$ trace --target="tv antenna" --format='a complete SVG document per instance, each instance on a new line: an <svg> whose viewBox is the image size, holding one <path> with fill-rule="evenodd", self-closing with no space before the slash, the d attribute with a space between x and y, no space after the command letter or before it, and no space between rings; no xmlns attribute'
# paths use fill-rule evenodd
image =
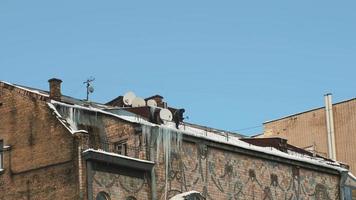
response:
<svg viewBox="0 0 356 200"><path fill-rule="evenodd" d="M85 84L86 84L87 93L86 94L86 101L90 100L89 99L89 93L93 93L94 92L94 88L91 84L91 82L92 82L96 79L93 77L88 78L85 82L82 83Z"/></svg>

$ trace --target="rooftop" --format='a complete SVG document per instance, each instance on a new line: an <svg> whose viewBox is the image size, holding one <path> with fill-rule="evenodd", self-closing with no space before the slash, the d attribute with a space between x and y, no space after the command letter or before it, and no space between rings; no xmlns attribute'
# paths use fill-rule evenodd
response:
<svg viewBox="0 0 356 200"><path fill-rule="evenodd" d="M53 112L61 123L73 134L79 131L70 121L71 120L61 115L58 111L58 107L64 107L77 109L111 116L132 123L139 124L151 127L157 127L181 133L181 134L227 145L229 145L257 153L269 155L285 159L306 163L339 171L347 171L342 164L319 156L314 156L294 146L288 145L286 141L280 141L283 139L272 139L268 140L258 139L249 139L245 138L241 139L242 135L237 134L227 131L207 127L184 122L180 122L177 128L175 121L164 121L164 123L154 123L147 118L149 107L127 108L115 107L93 102L89 102L63 95L61 96L61 100L57 101L49 99L49 92L41 90L0 81L0 86L4 85L11 86L45 97L48 100L47 103L49 107Z"/></svg>

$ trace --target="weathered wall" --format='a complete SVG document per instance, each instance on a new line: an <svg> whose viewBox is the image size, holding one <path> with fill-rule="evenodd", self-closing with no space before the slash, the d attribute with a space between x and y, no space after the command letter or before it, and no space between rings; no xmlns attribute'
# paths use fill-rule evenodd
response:
<svg viewBox="0 0 356 200"><path fill-rule="evenodd" d="M332 199L339 199L339 180L338 176L327 174L287 165L243 155L236 153L207 146L203 144L197 144L188 142L184 142L182 151L173 154L171 161L172 166L169 171L168 186L168 197L174 196L175 194L186 191L194 190L202 192L207 199L244 199L248 200L255 199ZM164 162L160 162L157 167L159 199L164 199L165 184L165 167Z"/></svg>
<svg viewBox="0 0 356 200"><path fill-rule="evenodd" d="M264 124L264 137L269 137L276 136L288 139L288 142L293 145L303 148L315 145L316 152L324 156L327 156L327 133L326 124L325 109L321 108L274 121L269 122ZM356 99L344 102L335 104L333 106L334 125L335 129L336 156L337 160L348 164L353 174L356 174L356 148L353 147L356 143Z"/></svg>
<svg viewBox="0 0 356 200"><path fill-rule="evenodd" d="M334 200L339 199L339 175L332 175L318 171L313 171L308 169L257 158L226 150L210 146L200 142L196 143L190 142L184 140L180 150L173 149L174 143L169 143L172 144L169 163L170 167L166 172L166 158L164 147L165 142L161 139L158 154L156 146L152 148L154 159L158 158L155 166L157 197L161 200L171 197L179 193L192 190L196 190L202 192L207 199L257 199L330 199ZM94 196L100 191L106 191L113 197L120 199L128 196L132 196L138 199L151 199L146 196L150 192L149 188L143 190L144 198L140 192L134 192L134 188L130 193L120 181L121 175L117 174L116 175L102 172L96 172L94 183ZM127 138L131 146L139 147L141 144L141 151L144 151L150 142L145 140L147 135L143 135L135 133L133 124L121 122L117 124L117 119L112 119L105 117L106 130L109 140L115 141L119 138ZM149 159L149 153L144 157L142 153L134 154L129 155L143 159ZM155 140L158 136L150 135L151 139ZM151 143L157 146L157 140ZM132 184L132 186L141 184L143 180L138 184Z"/></svg>
<svg viewBox="0 0 356 200"><path fill-rule="evenodd" d="M146 159L146 147L142 142L142 134L136 131L135 127L139 126L108 115L105 115L91 111L75 110L67 110L70 109L76 109L74 108L63 108L59 108L61 114L66 118L69 116L69 113L75 113L72 117L79 129L88 130L88 144L82 146L87 146L91 148L104 150L109 152L113 152L117 153L115 147L115 143L122 141L126 141L127 145L127 156L144 159ZM94 200L99 192L103 191L110 195L110 199L127 200L128 197L133 197L137 199L150 199L151 197L149 183L148 184L149 178L147 174L142 178L137 178L132 176L121 174L118 172L107 172L107 168L111 168L117 171L116 167L105 163L103 169L99 170L94 170L93 174L83 169L83 175L85 181L89 181L89 187L92 187L92 197ZM83 158L83 167L85 168L86 164ZM85 182L85 187L88 187L88 182ZM87 176L94 177L87 180Z"/></svg>
<svg viewBox="0 0 356 200"><path fill-rule="evenodd" d="M158 199L167 199L179 193L191 190L201 191L207 199L333 199L339 199L339 176L319 171L314 171L304 168L249 156L236 152L207 145L203 142L196 143L185 141L180 149L176 151L174 143L168 143L166 139L177 139L178 137L173 138L175 132L151 127L149 133L156 133L147 135L143 130L137 129L141 125L125 122L117 118L92 112L87 113L77 112L83 117L82 128L87 128L92 146L110 151L115 151L111 144L121 140L127 140L129 156L149 160L150 154L146 153L147 147L153 144L152 153L152 159L157 159L155 168L157 192ZM93 186L93 198L101 191L105 191L114 199L124 199L130 196L140 199L150 199L150 181L147 176L143 179L134 178L118 173L112 173L100 171L96 171L92 182ZM167 162L165 158L169 158L168 162L170 166L166 171ZM90 115L96 117L86 122L90 117L84 115ZM160 148L153 147L158 143ZM153 141L147 140L149 138Z"/></svg>
<svg viewBox="0 0 356 200"><path fill-rule="evenodd" d="M114 173L104 172L98 171L94 171L93 184L93 195L94 199L99 192L103 191L109 194L111 199L116 200L135 200L133 199L129 199L129 197L134 197L135 199L142 200L151 199L149 184L147 177L141 178L132 177L120 174Z"/></svg>
<svg viewBox="0 0 356 200"><path fill-rule="evenodd" d="M1 120L0 125L0 139L4 139L4 144L11 146L11 150L4 152L4 174L0 174L0 199L56 199L60 200L67 199L77 199L77 173L75 169L75 163L73 160L73 140L71 135L57 120L48 108L44 97L25 91L0 82L0 102L2 102L0 109Z"/></svg>

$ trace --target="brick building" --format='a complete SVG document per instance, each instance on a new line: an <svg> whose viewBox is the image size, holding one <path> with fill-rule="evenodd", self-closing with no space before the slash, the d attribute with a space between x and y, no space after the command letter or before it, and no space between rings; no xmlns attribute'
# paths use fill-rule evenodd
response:
<svg viewBox="0 0 356 200"><path fill-rule="evenodd" d="M198 191L205 199L351 199L349 194L356 180L344 165L290 145L284 140L279 138L263 139L249 139L237 134L183 122L183 109L168 107L161 96L157 95L145 99L135 98L134 103L132 95L117 98L106 104L102 104L79 100L61 94L61 80L51 78L49 92L4 82L0 82L0 199L51 199L70 200L75 199L102 200L167 199L188 191Z"/></svg>
<svg viewBox="0 0 356 200"><path fill-rule="evenodd" d="M323 156L345 163L350 166L350 170L354 175L356 172L356 150L355 146L356 142L356 98L350 99L332 104L331 99L331 94L327 94L325 97L325 107L321 107L294 114L274 120L268 121L264 123L264 134L260 136L265 138L272 137L279 137L287 139L291 144ZM354 198L356 199L356 188L354 188L353 193Z"/></svg>

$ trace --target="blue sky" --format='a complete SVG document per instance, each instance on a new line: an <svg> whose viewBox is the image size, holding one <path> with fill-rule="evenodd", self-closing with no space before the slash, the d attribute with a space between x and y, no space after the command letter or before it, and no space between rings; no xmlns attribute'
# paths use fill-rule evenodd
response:
<svg viewBox="0 0 356 200"><path fill-rule="evenodd" d="M264 121L277 118L323 105L323 95L328 92L333 92L335 102L355 97L356 51L356 1L301 0L297 1L185 1L65 1L28 1L0 0L0 80L21 84L44 89L48 88L47 80L53 76L63 79L63 93L78 98L85 98L85 88L82 82L91 75L96 78L94 83L95 91L90 99L100 102L106 102L131 90L139 96L145 97L155 94L162 94L171 106L185 108L191 122L228 130L238 130L261 125ZM246 134L261 133L262 127L240 131Z"/></svg>

